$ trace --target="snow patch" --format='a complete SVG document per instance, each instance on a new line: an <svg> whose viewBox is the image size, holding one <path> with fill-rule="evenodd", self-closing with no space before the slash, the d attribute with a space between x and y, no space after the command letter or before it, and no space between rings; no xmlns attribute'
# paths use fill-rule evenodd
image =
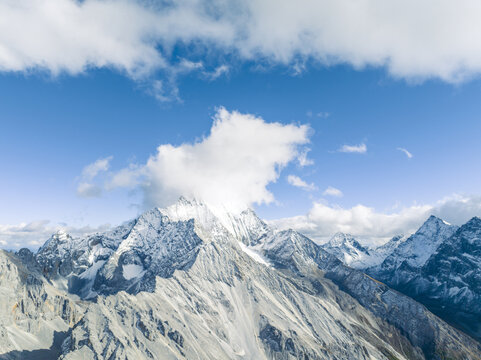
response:
<svg viewBox="0 0 481 360"><path fill-rule="evenodd" d="M239 245L242 251L245 253L255 261L266 266L270 266L269 262L260 254L256 251L250 248L243 243L242 242L238 242Z"/></svg>
<svg viewBox="0 0 481 360"><path fill-rule="evenodd" d="M144 270L143 266L135 264L126 264L128 265L123 265L123 276L126 280L130 280L134 278L136 278L142 275L144 271Z"/></svg>

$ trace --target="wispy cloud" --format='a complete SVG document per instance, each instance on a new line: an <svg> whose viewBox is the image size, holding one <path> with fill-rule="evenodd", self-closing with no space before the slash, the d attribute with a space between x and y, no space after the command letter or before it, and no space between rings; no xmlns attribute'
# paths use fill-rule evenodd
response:
<svg viewBox="0 0 481 360"><path fill-rule="evenodd" d="M316 190L316 186L312 183L308 183L303 180L299 177L295 175L288 175L287 180L290 185L300 188L306 191L311 191Z"/></svg>
<svg viewBox="0 0 481 360"><path fill-rule="evenodd" d="M367 147L365 143L361 143L363 144L355 145L348 145L346 144L342 146L338 149L338 152L349 153L360 153L362 154L367 152Z"/></svg>
<svg viewBox="0 0 481 360"><path fill-rule="evenodd" d="M84 167L82 171L82 176L84 179L91 180L101 172L107 171L109 169L110 163L110 161L114 158L111 156L105 158L101 158L90 164Z"/></svg>
<svg viewBox="0 0 481 360"><path fill-rule="evenodd" d="M312 118L313 117L321 118L325 119L329 117L331 114L328 112L323 111L315 113L313 111L309 110L306 114L307 116Z"/></svg>
<svg viewBox="0 0 481 360"><path fill-rule="evenodd" d="M110 157L101 158L90 164L84 167L81 174L80 181L77 187L77 195L85 198L100 197L102 193L102 187L97 184L94 184L93 181L99 174L108 171L110 167L110 163L113 158L112 156L108 156Z"/></svg>
<svg viewBox="0 0 481 360"><path fill-rule="evenodd" d="M217 67L212 71L205 71L203 72L204 76L211 80L214 80L220 77L229 73L230 69L231 68L227 65L223 64Z"/></svg>
<svg viewBox="0 0 481 360"><path fill-rule="evenodd" d="M309 148L304 148L304 149L300 151L297 157L297 160L300 167L304 167L307 166L315 164L313 163L315 162L311 159L309 159L307 154L311 151L310 150Z"/></svg>
<svg viewBox="0 0 481 360"><path fill-rule="evenodd" d="M329 186L323 193L324 197L325 196L342 197L343 195L342 191L336 188Z"/></svg>
<svg viewBox="0 0 481 360"><path fill-rule="evenodd" d="M399 147L396 149L404 153L409 159L413 157L412 153L410 153L407 149Z"/></svg>

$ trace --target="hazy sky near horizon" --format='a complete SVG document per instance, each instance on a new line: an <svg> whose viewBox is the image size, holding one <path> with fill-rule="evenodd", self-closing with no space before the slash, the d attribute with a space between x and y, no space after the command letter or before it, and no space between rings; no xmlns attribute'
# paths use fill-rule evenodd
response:
<svg viewBox="0 0 481 360"><path fill-rule="evenodd" d="M77 234L106 228L133 217L148 207L168 205L180 195L193 196L216 205L224 202L234 210L252 205L260 216L282 227L294 227L320 240L339 230L367 238L384 239L400 232L412 232L431 212L453 223L461 223L473 216L481 216L481 119L481 48L478 43L480 6L474 1L437 2L438 22L427 18L434 1L396 3L389 0L372 12L372 1L362 1L355 10L350 2L304 1L294 11L287 2L261 1L242 5L232 2L175 1L168 5L145 1L51 0L48 6L25 0L0 2L0 246L13 248L23 245L35 247L60 225ZM329 13L339 24L329 21Z"/></svg>

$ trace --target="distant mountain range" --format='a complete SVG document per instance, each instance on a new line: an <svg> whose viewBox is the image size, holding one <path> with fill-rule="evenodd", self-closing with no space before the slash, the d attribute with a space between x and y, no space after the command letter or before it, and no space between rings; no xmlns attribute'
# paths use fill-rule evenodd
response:
<svg viewBox="0 0 481 360"><path fill-rule="evenodd" d="M79 238L60 232L53 235L35 254L25 248L15 253L0 251L0 359L348 359L481 359L481 345L473 320L479 313L481 220L475 218L458 229L432 217L411 237L397 237L378 249L367 249L351 236L337 233L328 244L321 246L294 230L277 231L271 228L250 209L238 214L212 211L206 204L181 198L176 204L164 209L155 208L110 231ZM441 311L442 305L463 314L463 321L458 323ZM419 300L454 326L431 313Z"/></svg>
<svg viewBox="0 0 481 360"><path fill-rule="evenodd" d="M414 234L408 237L396 237L383 246L373 249L363 248L351 235L337 234L323 248L337 257L346 264L361 270L378 280L426 305L432 312L479 340L481 339L481 219L475 217L459 228L432 215Z"/></svg>

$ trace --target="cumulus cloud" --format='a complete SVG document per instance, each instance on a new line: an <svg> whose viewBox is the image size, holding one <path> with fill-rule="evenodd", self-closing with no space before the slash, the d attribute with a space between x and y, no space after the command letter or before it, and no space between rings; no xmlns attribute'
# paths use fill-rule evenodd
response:
<svg viewBox="0 0 481 360"><path fill-rule="evenodd" d="M209 135L194 143L187 143L177 146L169 144L160 145L155 155L151 156L145 164L130 166L114 174L107 185L107 188L140 186L144 193L145 207L164 206L176 201L180 195L195 198L216 206L221 204L231 210L240 210L255 203L259 204L274 202L274 195L267 189L267 185L277 180L282 169L290 162L296 160L299 155L299 147L308 142L309 127L305 125L285 125L278 123L269 123L258 117L220 108L214 117L214 122Z"/></svg>
<svg viewBox="0 0 481 360"><path fill-rule="evenodd" d="M101 225L97 227L91 227L87 226L83 227L75 227L56 224L52 224L47 220L41 220L28 223L23 223L11 225L5 224L0 224L0 248L11 250L17 250L23 247L26 247L35 250L40 246L54 233L60 230L65 231L75 237L82 236L92 233L104 231L109 229L111 225L107 224Z"/></svg>
<svg viewBox="0 0 481 360"><path fill-rule="evenodd" d="M302 71L310 61L324 65L347 64L357 69L367 66L384 67L392 76L417 80L436 78L455 83L477 75L481 72L481 46L478 40L481 35L481 2L474 0L412 0L400 1L300 0L218 1L196 0L151 1L141 0L51 0L47 1L5 0L0 3L0 71L28 72L41 69L55 75L60 73L77 74L92 68L113 68L137 80L148 77L158 71L170 73L180 66L174 49L183 48L187 58L209 57L214 69L229 58L290 66L294 71Z"/></svg>
<svg viewBox="0 0 481 360"><path fill-rule="evenodd" d="M293 228L320 242L324 242L336 232L341 232L353 234L369 244L381 244L397 234L409 234L415 232L429 216L433 214L452 224L461 225L474 216L481 216L481 196L452 195L433 204L415 205L403 208L396 212L380 212L371 207L360 204L349 208L344 208L337 205L321 202L314 202L309 212L305 215L271 221L272 224L281 229Z"/></svg>
<svg viewBox="0 0 481 360"><path fill-rule="evenodd" d="M344 145L338 149L338 152L349 153L360 153L362 154L367 152L367 147L363 142L362 144L356 145Z"/></svg>
<svg viewBox="0 0 481 360"><path fill-rule="evenodd" d="M295 175L288 175L287 180L289 184L293 186L298 187L306 191L312 191L316 189L316 186L312 183L310 183L310 184L306 182L299 177Z"/></svg>
<svg viewBox="0 0 481 360"><path fill-rule="evenodd" d="M325 196L342 197L343 195L342 191L338 189L331 186L327 186L329 187L323 192L324 197Z"/></svg>
<svg viewBox="0 0 481 360"><path fill-rule="evenodd" d="M462 224L474 216L481 217L481 196L473 196L454 194L439 201L433 209L433 214L453 224Z"/></svg>
<svg viewBox="0 0 481 360"><path fill-rule="evenodd" d="M410 153L407 149L399 147L399 148L396 149L404 153L409 159L413 157L412 153Z"/></svg>

